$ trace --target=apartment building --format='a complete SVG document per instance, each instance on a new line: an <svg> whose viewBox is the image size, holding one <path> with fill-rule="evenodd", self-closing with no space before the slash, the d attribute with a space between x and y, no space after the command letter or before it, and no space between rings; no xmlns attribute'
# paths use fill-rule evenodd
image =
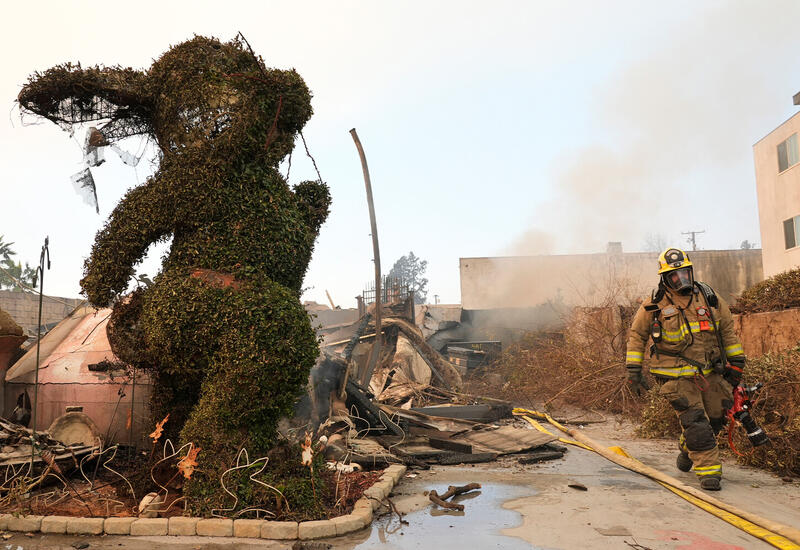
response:
<svg viewBox="0 0 800 550"><path fill-rule="evenodd" d="M800 111L753 145L755 166L764 276L767 277L800 266L800 153L798 135L800 131ZM794 98L794 103L800 106L800 92Z"/></svg>

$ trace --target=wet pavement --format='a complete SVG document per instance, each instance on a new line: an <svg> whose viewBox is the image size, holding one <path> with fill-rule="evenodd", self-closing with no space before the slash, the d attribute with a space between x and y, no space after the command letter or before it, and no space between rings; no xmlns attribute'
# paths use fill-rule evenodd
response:
<svg viewBox="0 0 800 550"><path fill-rule="evenodd" d="M504 503L511 499L534 496L536 492L530 488L503 483L483 482L481 489L454 497L451 501L465 506L465 511L445 510L431 504L424 492L435 488L440 494L447 490L448 485L465 485L462 476L448 477L446 472L427 479L409 479L398 487L391 499L409 525L401 524L397 514L386 513L373 522L372 528L368 534L354 535L352 547L342 536L337 548L358 550L431 548L444 549L464 546L467 539L471 548L501 548L509 550L526 550L531 548L530 544L523 540L503 534L504 529L521 526L523 521L521 514L503 507Z"/></svg>

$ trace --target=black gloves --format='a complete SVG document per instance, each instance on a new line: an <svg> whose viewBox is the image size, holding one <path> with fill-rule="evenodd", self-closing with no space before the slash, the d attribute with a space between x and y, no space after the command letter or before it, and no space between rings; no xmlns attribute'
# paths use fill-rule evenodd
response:
<svg viewBox="0 0 800 550"><path fill-rule="evenodd" d="M746 359L744 355L740 355L728 358L728 363L725 368L723 374L723 378L731 384L734 388L738 386L741 380L744 368L746 363Z"/></svg>
<svg viewBox="0 0 800 550"><path fill-rule="evenodd" d="M628 371L628 375L627 375L629 387L634 394L638 396L644 395L650 387L647 381L644 377L641 370L641 366L637 365L633 367L631 366L627 367Z"/></svg>

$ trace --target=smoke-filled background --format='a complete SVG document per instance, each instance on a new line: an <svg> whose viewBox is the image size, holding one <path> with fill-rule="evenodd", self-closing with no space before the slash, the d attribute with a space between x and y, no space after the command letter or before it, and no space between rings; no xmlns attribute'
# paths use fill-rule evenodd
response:
<svg viewBox="0 0 800 550"><path fill-rule="evenodd" d="M745 239L760 245L751 146L794 111L790 97L800 89L800 42L794 25L800 4L784 2L734 2L710 4L665 33L657 31L650 40L659 47L647 51L595 89L587 90L586 100L595 107L590 115L598 132L593 142L561 152L550 166L551 197L533 206L529 228L519 234L507 251L511 253L602 252L607 241L622 241L626 251L657 249L669 244L690 247L681 231L706 230L696 238L703 248L738 248Z"/></svg>
<svg viewBox="0 0 800 550"><path fill-rule="evenodd" d="M796 31L800 5L793 1L566 2L464 1L381 3L354 0L342 2L140 2L134 6L98 6L92 2L42 3L36 14L18 3L5 8L8 27L0 37L4 60L0 83L0 101L10 113L0 124L0 159L5 173L0 185L0 235L16 244L17 259L35 263L45 234L50 234L53 263L47 293L76 297L83 261L98 230L125 190L142 183L153 168L145 158L134 171L109 152L106 163L95 170L100 206L99 216L74 193L68 178L81 168L80 131L72 139L52 125L23 126L13 108L16 95L30 73L67 61L145 68L168 47L199 33L231 38L241 30L269 66L297 68L313 91L315 114L304 133L334 199L331 215L322 230L305 284L304 298L324 303L326 288L337 303L347 308L373 275L371 238L360 165L348 130L356 126L366 149L373 182L383 263L386 268L409 250L428 262L429 299L459 303L459 257L517 254L602 252L607 241L621 241L626 252L684 242L680 231L706 230L697 240L703 249L738 247L743 240L760 243L751 145L797 111L790 99L800 88L800 36ZM293 157L290 184L317 176L301 145ZM154 276L163 246L138 271ZM134 153L145 149L133 139L122 148Z"/></svg>

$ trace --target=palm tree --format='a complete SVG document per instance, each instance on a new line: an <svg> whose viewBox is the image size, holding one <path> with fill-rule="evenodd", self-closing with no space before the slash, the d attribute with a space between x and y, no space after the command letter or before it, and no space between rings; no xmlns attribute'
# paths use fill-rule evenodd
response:
<svg viewBox="0 0 800 550"><path fill-rule="evenodd" d="M11 247L14 243L12 242L4 242L4 236L0 234L0 289L4 289L15 291L28 291L36 287L38 280L38 270L35 268L31 268L27 261L23 267L22 262L16 262L11 258L17 254Z"/></svg>
<svg viewBox="0 0 800 550"><path fill-rule="evenodd" d="M10 248L14 244L13 242L9 243L4 242L4 236L0 234L0 255L5 261L10 261L11 256L17 254Z"/></svg>
<svg viewBox="0 0 800 550"><path fill-rule="evenodd" d="M38 281L38 274L36 269L30 267L28 263L24 265L20 262L16 262L8 260L3 260L0 264L1 271L0 272L0 288L4 287L9 290L17 292L29 291L35 288Z"/></svg>

